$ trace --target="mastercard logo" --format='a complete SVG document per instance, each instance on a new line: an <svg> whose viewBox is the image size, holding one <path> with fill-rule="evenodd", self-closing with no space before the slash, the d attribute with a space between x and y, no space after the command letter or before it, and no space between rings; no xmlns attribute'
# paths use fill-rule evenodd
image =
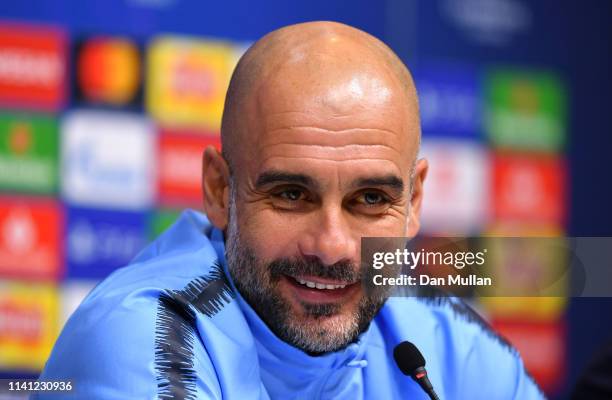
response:
<svg viewBox="0 0 612 400"><path fill-rule="evenodd" d="M139 51L133 43L124 39L97 38L87 41L82 47L77 62L77 78L80 90L85 98L90 101L100 103L106 103L114 105L123 105L132 101L137 93L141 79L141 73Z"/></svg>

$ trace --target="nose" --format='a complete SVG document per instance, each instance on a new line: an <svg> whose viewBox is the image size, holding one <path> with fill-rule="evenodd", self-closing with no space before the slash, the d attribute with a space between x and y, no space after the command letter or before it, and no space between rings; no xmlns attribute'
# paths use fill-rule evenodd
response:
<svg viewBox="0 0 612 400"><path fill-rule="evenodd" d="M332 265L341 261L346 261L355 262L358 258L357 252L358 248L356 240L361 240L355 237L355 232L352 232L348 219L341 206L333 206L329 205L320 209L312 219L309 227L301 238L298 245L302 256L309 257L316 257L326 265Z"/></svg>

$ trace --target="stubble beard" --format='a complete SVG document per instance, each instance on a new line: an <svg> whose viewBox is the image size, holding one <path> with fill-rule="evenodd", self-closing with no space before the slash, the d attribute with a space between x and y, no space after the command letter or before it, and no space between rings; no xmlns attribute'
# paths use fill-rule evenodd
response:
<svg viewBox="0 0 612 400"><path fill-rule="evenodd" d="M323 304L301 303L301 315L296 315L288 300L281 296L279 286L282 275L296 276L303 275L317 276L349 282L354 280L359 274L358 269L350 263L338 263L331 266L325 266L317 260L281 259L266 263L258 257L253 249L241 236L237 226L234 196L230 192L229 223L227 231L226 254L229 270L235 285L242 296L271 330L282 340L312 355L317 355L342 349L356 341L359 335L365 331L386 300L386 295L363 295L354 310L341 313L341 305L333 303Z"/></svg>

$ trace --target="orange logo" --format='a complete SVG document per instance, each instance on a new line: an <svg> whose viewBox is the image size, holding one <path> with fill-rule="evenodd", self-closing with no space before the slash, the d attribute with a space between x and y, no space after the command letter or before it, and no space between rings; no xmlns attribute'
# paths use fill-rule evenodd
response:
<svg viewBox="0 0 612 400"><path fill-rule="evenodd" d="M89 101L107 103L115 105L123 105L133 100L138 90L141 78L139 52L133 43L125 39L95 38L84 43L77 61L77 78L78 84L85 98Z"/></svg>
<svg viewBox="0 0 612 400"><path fill-rule="evenodd" d="M30 127L27 123L21 122L16 122L11 126L9 136L9 149L15 154L20 155L26 153L30 149L32 142L32 133Z"/></svg>

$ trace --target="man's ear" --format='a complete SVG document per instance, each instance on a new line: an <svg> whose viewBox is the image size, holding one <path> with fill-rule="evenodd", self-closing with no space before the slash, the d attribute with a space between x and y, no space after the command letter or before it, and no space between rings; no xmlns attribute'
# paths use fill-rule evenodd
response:
<svg viewBox="0 0 612 400"><path fill-rule="evenodd" d="M208 146L204 151L203 156L203 165L202 184L204 199L204 209L209 219L214 226L224 231L228 223L229 207L229 178L230 180L229 168L225 160L217 149L212 146Z"/></svg>
<svg viewBox="0 0 612 400"><path fill-rule="evenodd" d="M406 232L406 236L412 238L417 234L420 228L420 214L423 197L423 187L428 169L428 163L426 159L421 159L416 162L413 181L412 196L410 200L410 209L408 217L409 217Z"/></svg>

